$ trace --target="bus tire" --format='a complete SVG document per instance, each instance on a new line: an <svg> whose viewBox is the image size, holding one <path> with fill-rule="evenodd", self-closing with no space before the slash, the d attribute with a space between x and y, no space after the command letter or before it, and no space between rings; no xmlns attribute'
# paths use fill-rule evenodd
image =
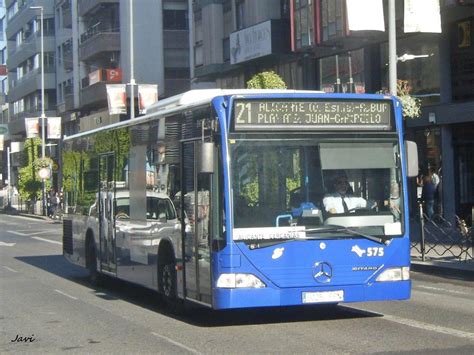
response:
<svg viewBox="0 0 474 355"><path fill-rule="evenodd" d="M89 282L94 286L98 286L102 283L102 278L100 273L97 269L97 258L96 249L93 237L89 237L87 242L86 255L86 268L88 269L89 275L88 274Z"/></svg>

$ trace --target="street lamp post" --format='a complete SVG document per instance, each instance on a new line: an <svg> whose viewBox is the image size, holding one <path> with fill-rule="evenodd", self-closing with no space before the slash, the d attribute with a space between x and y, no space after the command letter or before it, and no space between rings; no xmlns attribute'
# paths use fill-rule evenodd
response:
<svg viewBox="0 0 474 355"><path fill-rule="evenodd" d="M45 123L46 119L45 110L45 102L44 63L44 39L43 26L44 10L43 6L30 6L30 9L36 10L40 10L40 36L41 66L41 156L43 160L45 157ZM45 183L45 179L42 179L42 203L43 215L46 215L46 198Z"/></svg>
<svg viewBox="0 0 474 355"><path fill-rule="evenodd" d="M391 95L397 95L397 65L396 42L396 23L395 4L395 0L389 0L388 7L389 28L388 32L389 62L389 90Z"/></svg>
<svg viewBox="0 0 474 355"><path fill-rule="evenodd" d="M134 70L134 30L133 25L134 27L133 20L133 0L129 0L130 22L130 90L131 88L130 95L130 118L132 121L135 117L135 100L134 89L135 85Z"/></svg>

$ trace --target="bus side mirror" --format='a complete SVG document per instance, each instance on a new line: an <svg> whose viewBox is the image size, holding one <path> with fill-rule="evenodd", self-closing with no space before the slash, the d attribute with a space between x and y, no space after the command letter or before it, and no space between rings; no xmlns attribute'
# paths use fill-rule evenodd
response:
<svg viewBox="0 0 474 355"><path fill-rule="evenodd" d="M215 148L214 143L210 142L201 142L200 145L200 154L199 171L200 173L213 174L214 172L214 154Z"/></svg>
<svg viewBox="0 0 474 355"><path fill-rule="evenodd" d="M418 156L417 145L415 142L411 141L405 141L405 148L407 161L406 168L407 173L407 177L416 177L418 174Z"/></svg>

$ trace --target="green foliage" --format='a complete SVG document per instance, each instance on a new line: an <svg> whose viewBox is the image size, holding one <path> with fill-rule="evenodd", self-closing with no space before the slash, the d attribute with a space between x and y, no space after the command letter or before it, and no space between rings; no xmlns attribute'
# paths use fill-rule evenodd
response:
<svg viewBox="0 0 474 355"><path fill-rule="evenodd" d="M421 100L410 95L411 87L408 80L402 80L398 79L397 82L397 96L400 101L402 105L402 114L404 119L408 118L415 119L421 117ZM389 94L388 89L377 91L378 94Z"/></svg>
<svg viewBox="0 0 474 355"><path fill-rule="evenodd" d="M21 166L19 170L18 188L21 198L27 200L32 200L36 198L41 198L42 192L42 181L38 175L38 169L45 167L49 167L52 162L50 158L39 158L39 154L38 152L41 145L41 139L37 138L32 139L27 139L25 142L24 149L21 156ZM46 189L49 189L50 181L45 179Z"/></svg>
<svg viewBox="0 0 474 355"><path fill-rule="evenodd" d="M288 89L285 83L281 77L273 71L265 71L267 72L256 73L247 83L247 88L250 89Z"/></svg>
<svg viewBox="0 0 474 355"><path fill-rule="evenodd" d="M421 100L414 97L410 95L411 89L407 80L397 80L397 95L401 102L402 103L403 115L404 118L411 118L413 119L421 117Z"/></svg>

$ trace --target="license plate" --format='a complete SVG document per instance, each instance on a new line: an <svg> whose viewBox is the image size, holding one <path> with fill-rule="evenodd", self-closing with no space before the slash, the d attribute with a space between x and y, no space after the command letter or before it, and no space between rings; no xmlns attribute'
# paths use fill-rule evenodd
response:
<svg viewBox="0 0 474 355"><path fill-rule="evenodd" d="M310 292L303 292L302 295L302 302L305 303L312 303L335 302L339 302L343 301L344 297L344 293L342 289L337 291L332 291Z"/></svg>

